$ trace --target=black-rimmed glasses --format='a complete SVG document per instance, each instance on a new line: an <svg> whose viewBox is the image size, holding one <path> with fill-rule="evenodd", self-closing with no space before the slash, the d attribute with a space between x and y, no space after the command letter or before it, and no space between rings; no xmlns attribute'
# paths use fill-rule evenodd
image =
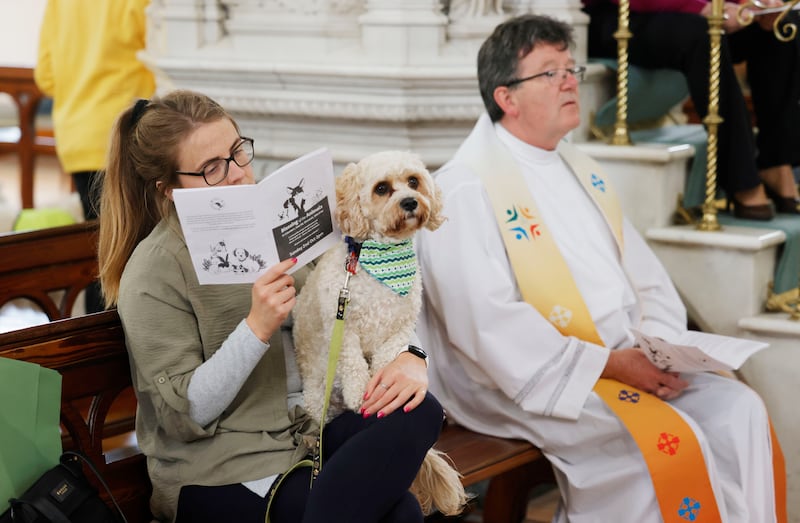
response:
<svg viewBox="0 0 800 523"><path fill-rule="evenodd" d="M508 88L526 81L538 78L545 78L549 84L554 86L562 84L570 75L576 78L578 82L582 82L586 68L585 66L576 66L569 68L562 68L549 70L526 77L511 80L504 85Z"/></svg>
<svg viewBox="0 0 800 523"><path fill-rule="evenodd" d="M233 150L230 157L217 159L213 160L206 164L201 172L196 172L176 171L177 174L196 176L202 176L207 185L211 186L219 184L226 178L229 171L230 162L233 161L238 167L244 167L250 164L254 158L254 139L242 136L240 141Z"/></svg>

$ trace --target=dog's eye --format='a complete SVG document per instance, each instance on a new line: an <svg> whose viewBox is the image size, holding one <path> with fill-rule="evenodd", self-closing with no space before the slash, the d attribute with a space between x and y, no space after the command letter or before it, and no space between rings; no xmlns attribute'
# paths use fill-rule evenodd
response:
<svg viewBox="0 0 800 523"><path fill-rule="evenodd" d="M375 194L379 195L380 196L386 195L389 191L390 188L388 183L382 182L376 185L374 189Z"/></svg>
<svg viewBox="0 0 800 523"><path fill-rule="evenodd" d="M410 176L408 180L408 186L412 189L416 190L419 186L420 183L418 178L414 176Z"/></svg>

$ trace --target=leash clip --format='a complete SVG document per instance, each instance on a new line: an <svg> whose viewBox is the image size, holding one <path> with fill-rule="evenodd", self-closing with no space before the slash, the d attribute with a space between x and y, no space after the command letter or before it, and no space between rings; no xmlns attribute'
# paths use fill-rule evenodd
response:
<svg viewBox="0 0 800 523"><path fill-rule="evenodd" d="M344 319L344 315L346 307L349 301L349 290L346 288L347 282L346 280L344 288L340 289L337 306L336 319L340 320ZM346 278L349 279L349 273Z"/></svg>
<svg viewBox="0 0 800 523"><path fill-rule="evenodd" d="M355 275L357 271L359 257L362 243L355 241L351 236L346 236L345 241L347 245L347 256L345 262L345 279L344 284L339 293L336 317L337 320L343 320L345 311L350 295L348 287L351 275Z"/></svg>

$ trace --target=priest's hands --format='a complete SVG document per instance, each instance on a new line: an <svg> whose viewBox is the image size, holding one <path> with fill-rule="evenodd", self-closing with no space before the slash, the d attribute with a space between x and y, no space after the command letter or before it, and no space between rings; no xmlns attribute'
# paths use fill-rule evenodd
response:
<svg viewBox="0 0 800 523"><path fill-rule="evenodd" d="M605 369L601 375L602 378L611 378L653 394L664 400L675 399L688 386L688 382L680 378L678 373L666 372L661 370L651 363L640 350L632 348L611 350Z"/></svg>

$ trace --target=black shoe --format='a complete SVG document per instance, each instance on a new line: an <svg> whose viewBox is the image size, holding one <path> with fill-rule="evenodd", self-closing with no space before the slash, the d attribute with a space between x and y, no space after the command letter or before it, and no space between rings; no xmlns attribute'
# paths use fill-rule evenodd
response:
<svg viewBox="0 0 800 523"><path fill-rule="evenodd" d="M774 203L778 213L789 214L800 214L800 199L792 197L785 197L779 195L772 189L765 184L764 185L767 195Z"/></svg>
<svg viewBox="0 0 800 523"><path fill-rule="evenodd" d="M767 221L772 220L775 216L774 206L770 203L758 205L752 205L746 206L740 203L735 197L731 197L728 203L729 209L731 209L734 216L738 218L743 219L762 221Z"/></svg>

